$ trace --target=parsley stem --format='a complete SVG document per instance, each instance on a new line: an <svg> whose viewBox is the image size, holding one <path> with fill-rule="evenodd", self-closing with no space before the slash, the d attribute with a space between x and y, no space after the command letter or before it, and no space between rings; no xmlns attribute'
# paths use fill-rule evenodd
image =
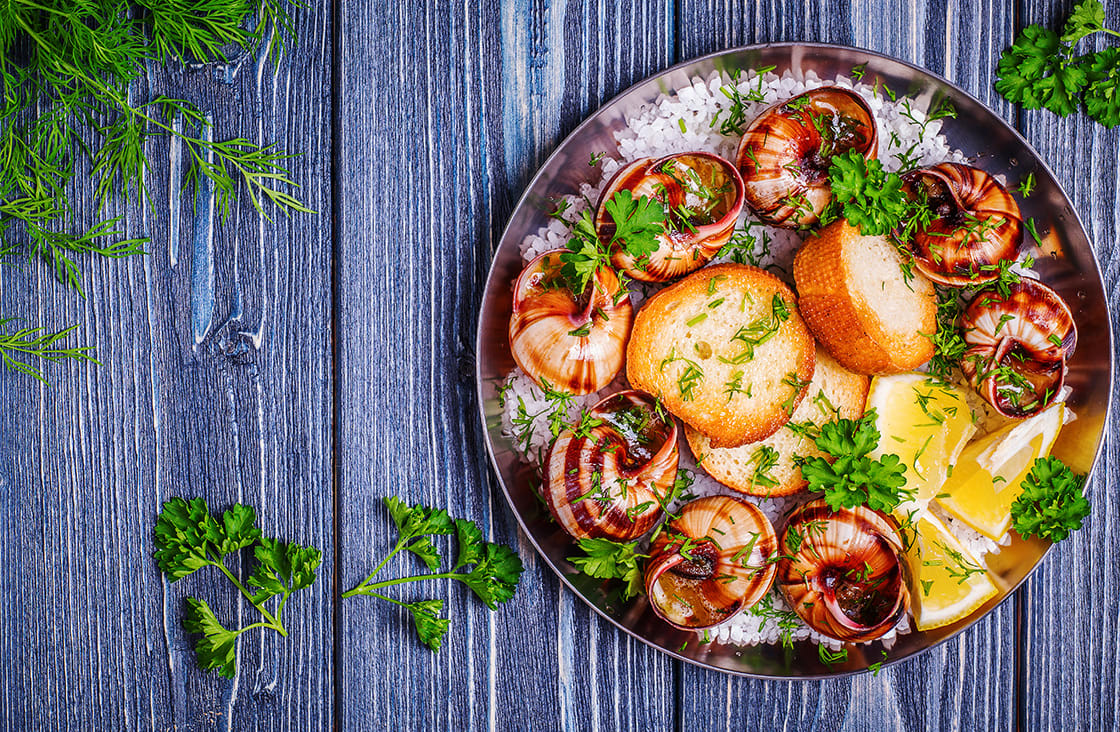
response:
<svg viewBox="0 0 1120 732"><path fill-rule="evenodd" d="M220 560L214 560L213 563L238 589L256 610L270 622L267 626L278 632L281 636L286 637L288 633L279 620L258 603L254 599L252 595L244 586ZM283 604L282 599L281 608Z"/></svg>
<svg viewBox="0 0 1120 732"><path fill-rule="evenodd" d="M428 580L447 579L455 579L462 580L464 574L456 572L446 572L433 574L408 577L392 580L388 580L372 584L364 584L355 589L365 592L395 585L411 582Z"/></svg>
<svg viewBox="0 0 1120 732"><path fill-rule="evenodd" d="M368 584L372 579L384 566L390 559L402 550L403 550L408 540L415 538L412 536L402 537L394 548L355 589L343 594L342 597L350 597L350 593L354 593L360 588Z"/></svg>

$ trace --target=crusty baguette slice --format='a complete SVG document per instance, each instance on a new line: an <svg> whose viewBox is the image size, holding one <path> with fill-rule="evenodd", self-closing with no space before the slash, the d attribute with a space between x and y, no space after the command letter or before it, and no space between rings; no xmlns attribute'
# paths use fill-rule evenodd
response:
<svg viewBox="0 0 1120 732"><path fill-rule="evenodd" d="M659 397L667 410L689 425L707 435L715 446L726 447L757 441L774 433L786 422L802 400L813 373L815 344L797 310L795 296L783 282L763 270L745 265L725 264L701 269L650 298L636 316L627 351L627 376L632 386Z"/></svg>
<svg viewBox="0 0 1120 732"><path fill-rule="evenodd" d="M761 441L733 448L714 448L704 435L689 427L685 428L686 437L694 455L701 467L716 480L738 491L757 496L786 496L803 490L806 483L793 460L793 455L823 456L812 440L791 429L791 425L801 425L810 420L815 426L840 418L855 419L863 414L870 381L869 377L847 370L822 349L817 349L814 374L808 392L788 423L771 436Z"/></svg>
<svg viewBox="0 0 1120 732"><path fill-rule="evenodd" d="M794 264L794 274L802 315L819 342L845 367L863 374L884 374L908 371L928 361L935 353L931 337L936 332L936 299L932 283L917 270L903 271L904 258L887 238L862 236L859 230L841 219L810 236L797 254Z"/></svg>

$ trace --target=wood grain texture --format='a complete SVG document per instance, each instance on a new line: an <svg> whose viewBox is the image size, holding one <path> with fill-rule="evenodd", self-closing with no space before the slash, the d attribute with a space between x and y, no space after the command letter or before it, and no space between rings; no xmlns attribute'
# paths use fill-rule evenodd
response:
<svg viewBox="0 0 1120 732"><path fill-rule="evenodd" d="M960 636L910 661L889 667L876 676L868 674L834 681L801 683L744 681L694 667L685 668L680 703L682 722L699 729L732 729L745 720L762 729L768 724L785 729L848 729L855 730L971 728L1010 729L1015 716L1015 597ZM687 1L681 3L679 43L683 59L737 45L777 41L828 42L867 48L919 65L951 80L1012 121L1012 110L990 87L998 54L1013 38L1013 19L1003 3L932 2L926 3L858 2L849 3L813 1L802 4L771 2L722 4ZM715 704L706 690L714 687L726 690Z"/></svg>
<svg viewBox="0 0 1120 732"><path fill-rule="evenodd" d="M96 345L103 367L62 364L50 370L53 390L5 373L0 380L0 563L0 729L296 730L343 729L774 729L1111 729L1120 714L1120 621L1107 599L1117 593L1118 419L1114 412L1087 528L1056 549L1022 592L952 642L881 673L825 682L748 681L677 663L614 629L560 584L519 531L488 466L475 397L473 339L485 275L502 229L528 180L565 134L616 93L680 60L749 42L806 40L851 44L897 56L949 78L1019 126L1064 184L1096 245L1116 326L1120 299L1120 134L1075 116L1017 112L991 89L997 56L1026 22L1057 23L1072 0L890 2L881 0L611 2L530 0L474 3L359 0L317 6L299 16L300 49L275 71L256 57L227 68L152 73L140 93L182 94L212 111L218 134L270 141L304 155L290 164L305 201L322 215L265 222L245 205L222 225L206 200L179 200L182 153L162 139L151 142L153 209L124 209L130 234L152 236L151 256L126 262L85 262L87 301L63 290L39 264L2 273L0 311L47 324L81 323L81 340ZM203 496L218 510L240 500L257 506L264 527L325 550L319 583L291 600L288 641L250 633L240 645L240 674L232 682L199 672L180 622L184 595L206 596L223 618L248 618L245 605L222 585L199 575L168 586L151 561L151 528L160 503L172 495ZM420 647L404 611L369 598L332 599L364 577L396 537L379 500L391 493L476 520L493 539L516 545L527 569L515 600L493 614L458 584L397 588L399 598L445 597L453 628L438 655ZM401 556L385 575L414 574L419 562ZM332 15L339 18L337 57L332 58Z"/></svg>
<svg viewBox="0 0 1120 732"><path fill-rule="evenodd" d="M341 608L341 723L348 731L381 728L384 710L393 710L395 725L429 729L650 729L672 725L674 664L666 657L616 632L562 586L518 531L492 476L481 432L474 382L473 343L484 280L501 230L530 175L563 136L608 97L670 63L671 15L613 3L382 3L343 5L341 25L341 194L339 347L341 583L354 586L393 544L395 532L379 502L387 494L440 507L478 522L491 537L517 546L527 568L517 598L493 615L461 586L400 587L399 598L447 597L452 629L438 655L420 646L405 614L371 598L348 599ZM386 576L414 574L418 563L402 560L387 567Z"/></svg>
<svg viewBox="0 0 1120 732"><path fill-rule="evenodd" d="M0 618L0 721L11 730L320 729L332 725L332 640L330 561L314 589L292 598L285 618L292 637L286 643L254 631L241 636L239 674L232 681L199 672L180 620L184 595L203 595L227 622L250 619L247 607L224 582L199 574L169 586L152 560L152 527L161 502L173 495L203 496L219 511L237 500L257 506L264 529L330 551L333 543L330 479L329 220L309 216L265 222L246 203L221 225L205 197L196 204L174 192L185 169L166 139L150 141L152 209L123 209L130 234L151 236L150 255L123 262L85 261L87 301L64 291L40 265L4 272L0 306L37 324L82 323L77 338L96 347L102 367L63 365L49 369L53 389L7 374L0 380L0 399L10 407L0 417L0 559L5 567ZM184 95L212 114L217 134L262 140L305 155L293 171L307 205L319 210L329 208L329 15L321 13L300 16L301 53L283 61L278 73L262 58L248 57L227 69L151 74L138 93ZM80 184L74 207L93 218L91 187Z"/></svg>
<svg viewBox="0 0 1120 732"><path fill-rule="evenodd" d="M1020 701L1024 730L1113 729L1120 718L1120 653L1116 641L1120 626L1112 597L1120 588L1116 568L1120 562L1116 537L1120 527L1120 457L1117 440L1120 417L1114 389L1111 419L1105 433L1104 462L1095 473L1088 489L1092 510L1084 528L1057 546L1020 593L1024 608L1023 657ZM1080 112L1064 119L1047 112L1023 112L1022 132L1049 165L1071 199L1088 232L1101 268L1115 336L1120 325L1120 209L1118 178L1120 174L1120 129L1107 130ZM1055 3L1026 1L1022 24L1039 23L1057 29L1072 8L1072 2ZM1120 27L1120 7L1106 2L1108 27ZM1098 46L1091 38L1078 47L1079 51L1099 49L1116 42L1100 38Z"/></svg>

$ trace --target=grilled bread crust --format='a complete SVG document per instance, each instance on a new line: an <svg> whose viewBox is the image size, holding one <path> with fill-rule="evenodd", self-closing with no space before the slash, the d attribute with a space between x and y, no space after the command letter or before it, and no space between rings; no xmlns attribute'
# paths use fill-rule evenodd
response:
<svg viewBox="0 0 1120 732"><path fill-rule="evenodd" d="M808 239L797 254L794 264L794 278L799 294L802 315L818 342L845 367L862 374L889 374L911 370L929 360L934 354L932 337L936 330L936 296L931 282L917 270L904 270L904 258L886 237L868 237L842 219L824 228Z"/></svg>

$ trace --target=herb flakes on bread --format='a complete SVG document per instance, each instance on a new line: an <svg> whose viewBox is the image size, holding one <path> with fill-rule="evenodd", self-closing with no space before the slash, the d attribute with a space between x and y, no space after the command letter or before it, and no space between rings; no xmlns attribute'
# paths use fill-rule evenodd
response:
<svg viewBox="0 0 1120 732"><path fill-rule="evenodd" d="M703 469L722 484L744 493L757 496L787 496L803 490L807 484L793 459L795 455L825 457L809 435L823 424L838 419L857 419L864 413L870 378L845 369L822 348L816 351L815 369L808 392L788 423L772 435L759 442L731 448L713 448L707 437L693 429L686 427L685 434L691 449Z"/></svg>
<svg viewBox="0 0 1120 732"><path fill-rule="evenodd" d="M815 344L797 309L795 295L781 280L759 268L733 263L704 268L652 296L637 314L627 349L627 376L632 386L659 397L667 410L709 438L714 447L732 447L764 439L782 427L801 403L814 372Z"/></svg>

